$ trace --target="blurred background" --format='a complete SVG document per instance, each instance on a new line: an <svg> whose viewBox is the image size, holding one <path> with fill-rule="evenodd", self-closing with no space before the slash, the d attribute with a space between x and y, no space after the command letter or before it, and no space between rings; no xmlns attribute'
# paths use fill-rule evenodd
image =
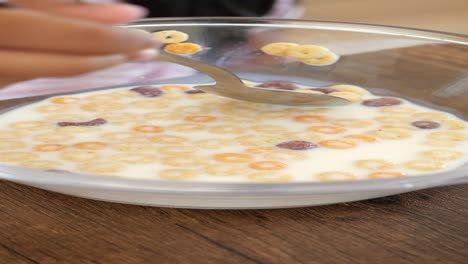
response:
<svg viewBox="0 0 468 264"><path fill-rule="evenodd" d="M370 23L428 29L464 34L468 34L468 0L366 0L301 0L302 4L305 8L304 18L310 19L329 20Z"/></svg>

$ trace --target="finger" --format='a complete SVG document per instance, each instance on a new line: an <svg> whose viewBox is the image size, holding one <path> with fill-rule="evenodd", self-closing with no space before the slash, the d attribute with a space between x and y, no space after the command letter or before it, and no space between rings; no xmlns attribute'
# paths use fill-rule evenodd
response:
<svg viewBox="0 0 468 264"><path fill-rule="evenodd" d="M147 10L139 6L127 4L111 4L89 5L75 4L77 1L69 0L45 0L41 1L33 0L17 0L12 2L13 5L23 7L45 11L52 13L62 14L67 16L83 18L108 23L122 23L141 18L147 15Z"/></svg>
<svg viewBox="0 0 468 264"><path fill-rule="evenodd" d="M0 47L12 49L32 50L39 51L71 53L82 54L103 54L130 53L158 46L158 42L149 34L133 30L107 26L102 24L71 18L57 16L29 10L0 10Z"/></svg>
<svg viewBox="0 0 468 264"><path fill-rule="evenodd" d="M70 55L56 54L38 53L14 51L0 51L0 61L9 63L0 63L0 75L5 76L9 79L18 80L27 80L40 77L58 77L73 76L114 66L126 62L129 56L121 54L98 56L89 56Z"/></svg>

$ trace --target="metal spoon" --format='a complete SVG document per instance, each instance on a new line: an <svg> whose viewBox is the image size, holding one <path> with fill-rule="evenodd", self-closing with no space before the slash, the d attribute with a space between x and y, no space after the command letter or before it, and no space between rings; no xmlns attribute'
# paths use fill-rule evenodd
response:
<svg viewBox="0 0 468 264"><path fill-rule="evenodd" d="M272 89L268 88L259 88L246 86L236 75L226 70L216 66L187 58L187 57L178 56L161 52L156 59L159 60L178 64L190 67L208 75L215 80L216 84L212 85L196 86L193 88L206 92L229 98L240 100L260 103L273 104L296 106L306 105L313 106L332 106L345 105L350 103L348 100L341 98L324 94L306 93L298 91Z"/></svg>

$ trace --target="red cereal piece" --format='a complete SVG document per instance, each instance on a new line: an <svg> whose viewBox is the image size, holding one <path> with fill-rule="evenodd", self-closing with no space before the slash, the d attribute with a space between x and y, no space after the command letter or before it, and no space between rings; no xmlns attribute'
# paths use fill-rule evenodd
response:
<svg viewBox="0 0 468 264"><path fill-rule="evenodd" d="M321 92L325 94L329 94L334 92L338 92L338 90L332 88L326 87L320 87L316 88L309 88L306 90L311 90Z"/></svg>
<svg viewBox="0 0 468 264"><path fill-rule="evenodd" d="M286 141L288 142L283 142L276 145L276 147L293 150L306 150L313 149L318 147L318 145L311 142L305 141Z"/></svg>
<svg viewBox="0 0 468 264"><path fill-rule="evenodd" d="M138 87L131 89L130 90L138 93L143 96L148 97L158 97L162 95L164 93L159 88L150 86L140 86L142 87Z"/></svg>
<svg viewBox="0 0 468 264"><path fill-rule="evenodd" d="M370 107L381 107L390 106L399 105L403 103L402 101L396 98L386 97L383 98L373 99L364 100L361 104Z"/></svg>
<svg viewBox="0 0 468 264"><path fill-rule="evenodd" d="M410 124L418 128L423 129L436 129L440 127L440 124L436 122L432 121L415 121Z"/></svg>
<svg viewBox="0 0 468 264"><path fill-rule="evenodd" d="M192 90L188 90L184 92L187 94L196 94L205 93L205 92L200 90L194 89Z"/></svg>
<svg viewBox="0 0 468 264"><path fill-rule="evenodd" d="M295 90L299 88L297 85L291 83L280 81L271 81L255 86L257 87L264 88L268 88L286 90Z"/></svg>
<svg viewBox="0 0 468 264"><path fill-rule="evenodd" d="M71 126L98 126L103 125L107 123L107 120L106 120L102 118L98 118L90 121L84 122L61 122L57 123L57 125L62 127Z"/></svg>

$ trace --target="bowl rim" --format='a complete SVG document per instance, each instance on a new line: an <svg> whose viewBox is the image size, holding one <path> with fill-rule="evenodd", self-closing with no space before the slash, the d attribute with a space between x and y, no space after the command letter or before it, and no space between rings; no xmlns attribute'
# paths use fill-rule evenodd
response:
<svg viewBox="0 0 468 264"><path fill-rule="evenodd" d="M346 181L320 182L253 183L249 182L211 182L189 181L166 181L155 179L136 179L116 177L110 177L72 173L62 173L41 171L4 165L0 165L0 178L22 183L39 185L89 187L110 190L149 192L174 193L184 194L195 193L258 193L268 194L291 193L337 193L361 191L376 191L400 189L412 190L448 184L453 181L466 178L461 173L468 173L468 166L464 165L457 170L406 177L399 177L384 179L373 179ZM277 28L296 28L329 30L380 34L436 40L440 42L455 43L468 46L468 35L403 27L388 26L372 24L332 21L292 19L237 17L178 17L174 18L150 18L137 20L118 26L128 28L150 26L150 23L160 23L191 26L195 24L249 26ZM107 87L107 89L116 87Z"/></svg>

